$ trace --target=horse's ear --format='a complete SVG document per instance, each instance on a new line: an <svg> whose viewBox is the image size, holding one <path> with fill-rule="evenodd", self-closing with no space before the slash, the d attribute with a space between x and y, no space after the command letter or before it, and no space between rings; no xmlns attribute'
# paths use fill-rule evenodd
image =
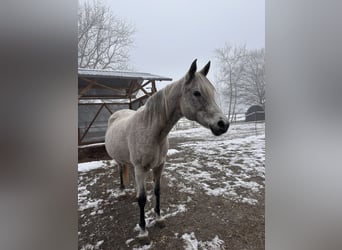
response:
<svg viewBox="0 0 342 250"><path fill-rule="evenodd" d="M204 68L199 71L202 75L206 76L207 75L210 68L210 61L203 67Z"/></svg>
<svg viewBox="0 0 342 250"><path fill-rule="evenodd" d="M196 58L192 63L188 72L187 73L185 79L186 77L186 83L189 83L193 78L195 74L197 69L197 64L196 66L197 60Z"/></svg>

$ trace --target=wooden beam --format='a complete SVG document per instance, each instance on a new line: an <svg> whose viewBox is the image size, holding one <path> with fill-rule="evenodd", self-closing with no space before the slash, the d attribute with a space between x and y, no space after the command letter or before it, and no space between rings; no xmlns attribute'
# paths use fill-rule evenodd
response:
<svg viewBox="0 0 342 250"><path fill-rule="evenodd" d="M132 92L134 92L140 89L141 90L146 94L144 95L151 96L152 92L151 93L146 91L144 88L146 86L153 81L150 80L141 85L138 84L137 88L133 90L135 91Z"/></svg>
<svg viewBox="0 0 342 250"><path fill-rule="evenodd" d="M119 102L121 103L117 102L107 102L104 104L108 104L113 105L111 104L120 105L127 105L131 104L129 102L123 103ZM78 103L78 105L101 105L104 103Z"/></svg>
<svg viewBox="0 0 342 250"><path fill-rule="evenodd" d="M119 90L125 90L125 88L115 88L104 85L99 83L95 82L95 85L99 86L103 88L105 88L111 90L115 92Z"/></svg>
<svg viewBox="0 0 342 250"><path fill-rule="evenodd" d="M150 96L145 95L143 96L142 96L138 98L131 102L132 104L141 100L144 99L148 98Z"/></svg>
<svg viewBox="0 0 342 250"><path fill-rule="evenodd" d="M126 88L122 87L110 87L100 83L94 80L90 80L86 78L80 78L83 80L87 82L94 82L95 84L104 88L108 88L112 90L122 90Z"/></svg>
<svg viewBox="0 0 342 250"><path fill-rule="evenodd" d="M153 81L149 80L140 86L144 87L148 84L152 82Z"/></svg>
<svg viewBox="0 0 342 250"><path fill-rule="evenodd" d="M126 95L113 95L101 96L91 95L87 95L89 96L84 96L78 99L85 99L83 100L90 99L127 99Z"/></svg>
<svg viewBox="0 0 342 250"><path fill-rule="evenodd" d="M110 113L110 114L114 114L113 113L108 107L105 102L104 105L106 108Z"/></svg>
<svg viewBox="0 0 342 250"><path fill-rule="evenodd" d="M126 98L131 98L131 96L133 92L134 87L136 86L137 82L136 80L132 80L131 85L130 83L130 87L128 91L126 96L128 97Z"/></svg>
<svg viewBox="0 0 342 250"><path fill-rule="evenodd" d="M154 79L152 82L152 93L158 92L157 91L155 81Z"/></svg>
<svg viewBox="0 0 342 250"><path fill-rule="evenodd" d="M140 85L139 86L139 87L145 94L146 95L150 96L152 94L148 92Z"/></svg>
<svg viewBox="0 0 342 250"><path fill-rule="evenodd" d="M89 81L88 85L83 89L81 91L79 95L78 94L78 99L80 99L88 90L92 88L95 82L96 81Z"/></svg>
<svg viewBox="0 0 342 250"><path fill-rule="evenodd" d="M133 93L138 90L142 87L144 87L150 83L151 83L151 80L148 81L141 85L137 84L138 86L131 92Z"/></svg>
<svg viewBox="0 0 342 250"><path fill-rule="evenodd" d="M87 128L82 136L80 140L82 143L82 141L88 132L90 128L94 122L97 117L104 106L103 103L97 112Z"/></svg>

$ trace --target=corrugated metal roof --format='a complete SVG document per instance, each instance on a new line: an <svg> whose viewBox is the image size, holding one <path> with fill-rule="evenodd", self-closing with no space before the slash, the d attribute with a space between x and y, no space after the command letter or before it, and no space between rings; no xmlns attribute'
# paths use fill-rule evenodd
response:
<svg viewBox="0 0 342 250"><path fill-rule="evenodd" d="M107 78L113 78L128 79L153 80L168 81L172 81L172 78L165 77L163 76L155 75L148 73L139 72L119 71L108 70L94 69L88 69L80 68L79 67L78 72L79 77L86 77Z"/></svg>

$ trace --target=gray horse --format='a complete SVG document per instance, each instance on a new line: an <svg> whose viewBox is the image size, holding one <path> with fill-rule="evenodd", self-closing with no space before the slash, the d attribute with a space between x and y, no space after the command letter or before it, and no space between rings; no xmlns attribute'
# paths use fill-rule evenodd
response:
<svg viewBox="0 0 342 250"><path fill-rule="evenodd" d="M127 177L129 166L133 166L134 170L138 203L140 210L140 220L139 224L140 228L139 238L147 237L148 233L146 229L144 209L146 202L146 195L145 180L149 170L153 170L154 182L154 191L156 198L155 213L160 221L160 179L166 159L169 144L167 137L170 131L180 118L185 117L190 120L196 121L203 126L211 130L213 134L217 136L226 132L229 126L229 122L218 106L215 101L215 90L213 86L206 77L210 67L210 62L201 70L198 73L195 59L189 70L184 77L179 80L172 83L156 93L148 99L145 105L141 107L136 111L126 109L118 111L111 115L108 122L108 127L105 138L105 146L108 153L119 165L120 171L121 188L124 189L125 180Z"/></svg>

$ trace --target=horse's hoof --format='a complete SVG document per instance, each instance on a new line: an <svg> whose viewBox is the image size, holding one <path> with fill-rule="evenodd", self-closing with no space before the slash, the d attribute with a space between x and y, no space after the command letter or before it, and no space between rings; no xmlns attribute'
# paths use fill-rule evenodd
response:
<svg viewBox="0 0 342 250"><path fill-rule="evenodd" d="M144 245L149 245L151 242L148 236L147 237L139 238L138 239L139 244Z"/></svg>
<svg viewBox="0 0 342 250"><path fill-rule="evenodd" d="M150 240L148 235L148 231L146 229L144 230L140 229L140 231L137 237L137 238L139 242L140 243L144 245L149 244L150 244Z"/></svg>
<svg viewBox="0 0 342 250"><path fill-rule="evenodd" d="M160 228L164 228L166 226L165 221L165 219L161 217L159 218L157 218L156 221L156 226L158 226Z"/></svg>

